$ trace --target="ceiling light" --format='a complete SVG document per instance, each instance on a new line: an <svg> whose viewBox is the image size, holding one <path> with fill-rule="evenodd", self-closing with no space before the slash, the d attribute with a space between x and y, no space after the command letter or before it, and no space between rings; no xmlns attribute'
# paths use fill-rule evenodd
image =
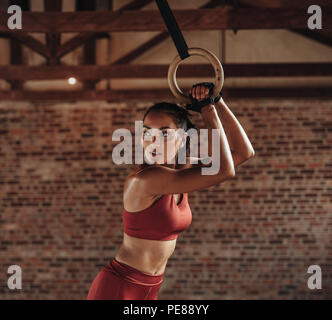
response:
<svg viewBox="0 0 332 320"><path fill-rule="evenodd" d="M77 83L77 79L75 77L71 77L68 79L68 83L71 85L75 85Z"/></svg>

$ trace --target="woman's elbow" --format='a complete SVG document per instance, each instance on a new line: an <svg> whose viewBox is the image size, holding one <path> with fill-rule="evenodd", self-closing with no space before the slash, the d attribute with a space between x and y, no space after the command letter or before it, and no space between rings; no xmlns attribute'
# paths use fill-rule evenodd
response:
<svg viewBox="0 0 332 320"><path fill-rule="evenodd" d="M225 174L225 171L223 175L218 176L218 178L216 182L216 184L218 184L231 179L235 177L235 170L231 170L226 173Z"/></svg>
<svg viewBox="0 0 332 320"><path fill-rule="evenodd" d="M235 168L233 167L231 168L230 168L226 171L222 172L224 173L220 175L221 182L222 181L227 180L232 178L235 177L236 173L235 172Z"/></svg>
<svg viewBox="0 0 332 320"><path fill-rule="evenodd" d="M234 167L233 169L231 169L227 175L227 179L228 177L229 179L235 177L236 174L235 169Z"/></svg>
<svg viewBox="0 0 332 320"><path fill-rule="evenodd" d="M254 157L255 156L255 152L253 148L252 147L249 153L248 158L248 159Z"/></svg>

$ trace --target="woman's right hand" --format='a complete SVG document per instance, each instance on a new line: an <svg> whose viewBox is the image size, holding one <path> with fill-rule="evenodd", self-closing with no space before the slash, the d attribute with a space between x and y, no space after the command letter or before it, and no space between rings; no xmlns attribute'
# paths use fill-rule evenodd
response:
<svg viewBox="0 0 332 320"><path fill-rule="evenodd" d="M191 94L193 98L198 99L196 100L201 101L209 98L209 88L206 86L202 84L198 84L200 85L194 85L189 92L189 94Z"/></svg>
<svg viewBox="0 0 332 320"><path fill-rule="evenodd" d="M191 103L186 105L186 109L201 113L203 107L213 104L214 104L213 91L214 86L213 83L203 82L193 85L193 86L191 90L189 90L189 95L191 102Z"/></svg>

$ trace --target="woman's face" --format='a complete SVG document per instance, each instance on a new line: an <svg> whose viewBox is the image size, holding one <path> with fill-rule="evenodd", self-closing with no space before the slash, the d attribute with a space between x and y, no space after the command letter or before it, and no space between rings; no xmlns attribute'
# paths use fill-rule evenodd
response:
<svg viewBox="0 0 332 320"><path fill-rule="evenodd" d="M178 128L171 117L164 112L156 111L150 111L147 115L144 120L143 127L143 132L141 141L143 146L145 156L149 163L155 163L162 164L171 163L171 160L176 157L178 151L180 147L184 145L185 139L181 138L177 135L175 130L179 129Z"/></svg>

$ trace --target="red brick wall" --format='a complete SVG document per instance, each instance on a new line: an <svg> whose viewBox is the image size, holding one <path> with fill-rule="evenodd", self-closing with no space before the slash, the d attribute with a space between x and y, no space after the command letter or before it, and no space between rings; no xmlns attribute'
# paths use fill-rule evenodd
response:
<svg viewBox="0 0 332 320"><path fill-rule="evenodd" d="M256 152L256 156L237 168L235 179L202 191L188 194L194 220L191 227L180 235L175 252L169 261L159 299L332 299L332 293L332 174L331 139L332 123L332 101L298 100L256 100L228 100L229 106L244 128ZM125 165L117 166L112 163L112 132L119 127L134 129L134 119L139 120L149 103L132 103L110 104L103 102L41 105L28 103L0 102L0 299L85 299L90 285L97 272L113 257L122 240L122 188L128 169ZM7 288L7 267L14 264L22 266L23 290L12 291ZM322 270L322 289L314 291L307 288L308 266L318 264ZM200 119L195 116L194 120L197 125Z"/></svg>

